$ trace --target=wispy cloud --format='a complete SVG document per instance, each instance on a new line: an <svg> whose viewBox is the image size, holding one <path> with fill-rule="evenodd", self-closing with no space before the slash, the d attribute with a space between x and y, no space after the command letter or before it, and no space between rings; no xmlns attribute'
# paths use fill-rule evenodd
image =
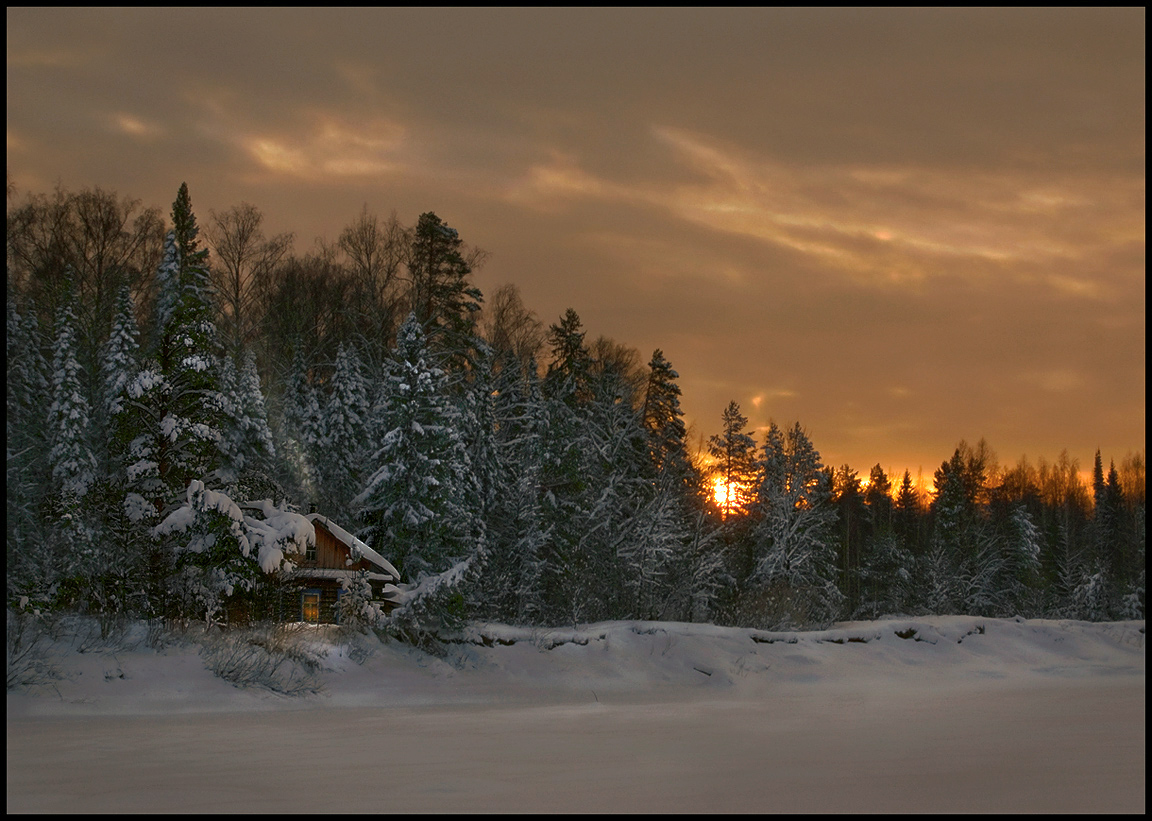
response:
<svg viewBox="0 0 1152 821"><path fill-rule="evenodd" d="M237 141L263 171L315 181L331 178L368 178L386 175L402 168L404 160L405 129L394 122L378 119L355 125L331 115L318 113L310 116L301 129L284 132L255 132L237 136Z"/></svg>
<svg viewBox="0 0 1152 821"><path fill-rule="evenodd" d="M970 278L997 274L1032 279L1067 296L1097 300L1108 293L1108 283L1091 277L1092 259L1144 232L1143 210L1132 206L1143 199L1143 185L1128 178L1041 178L1041 174L940 167L793 166L674 128L653 128L653 137L671 151L671 164L687 167L700 178L696 183L674 184L655 179L625 183L591 173L572 157L555 151L548 161L533 165L505 194L508 200L524 206L553 211L576 199L597 199L664 210L682 220L720 232L737 234L791 250L867 285L896 285L946 275Z"/></svg>
<svg viewBox="0 0 1152 821"><path fill-rule="evenodd" d="M167 130L158 122L126 112L117 112L109 117L113 130L130 137L141 140L151 140L164 136Z"/></svg>

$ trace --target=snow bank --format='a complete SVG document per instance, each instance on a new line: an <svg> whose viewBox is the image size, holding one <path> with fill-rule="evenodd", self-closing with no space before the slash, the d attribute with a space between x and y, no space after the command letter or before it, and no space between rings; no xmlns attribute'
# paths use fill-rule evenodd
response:
<svg viewBox="0 0 1152 821"><path fill-rule="evenodd" d="M1144 622L1092 623L943 617L844 624L816 633L781 633L668 623L617 622L551 631L475 624L452 638L441 658L367 635L352 641L330 627L296 628L322 669L319 694L291 699L255 688L239 689L208 673L196 646L88 642L84 653L61 644L55 685L8 695L8 811L54 812L410 812L1145 812ZM288 748L306 764L284 763Z"/></svg>
<svg viewBox="0 0 1152 821"><path fill-rule="evenodd" d="M1038 683L1104 676L1144 679L1144 622L1095 623L1070 621L933 617L840 624L826 631L781 633L710 625L661 622L611 622L574 628L548 629L477 623L446 639L442 657L432 656L395 642L383 643L370 636L351 641L333 628L296 626L299 635L326 647L320 697L289 704L275 698L266 707L377 706L477 703L551 703L615 698L629 701L763 697L784 688L822 685L899 688L978 686L1008 680ZM178 659L200 652L195 645L172 645L159 652L141 644L77 653L63 640L51 650L62 677L52 688L9 693L9 710L23 714L246 710L264 702L261 694L224 687L201 665ZM171 665L181 665L178 690L169 688ZM123 675L105 676L111 655Z"/></svg>

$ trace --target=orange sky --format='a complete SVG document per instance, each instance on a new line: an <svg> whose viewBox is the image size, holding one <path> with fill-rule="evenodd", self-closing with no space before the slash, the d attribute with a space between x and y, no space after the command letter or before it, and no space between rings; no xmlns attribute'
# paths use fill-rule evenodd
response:
<svg viewBox="0 0 1152 821"><path fill-rule="evenodd" d="M591 335L606 334L649 355L659 346L680 374L684 409L700 435L718 431L722 409L734 398L755 426L801 421L827 463L935 470L960 440L986 438L1004 463L1068 451L1087 468L1097 447L1116 460L1145 446L1145 10L702 10L59 10L7 9L7 169L20 192L101 185L166 209L185 180L198 213L251 201L265 212L270 231L293 230L303 252L318 235L333 239L364 207L411 222L430 209L491 255L476 281L486 291L511 281L547 323L573 306Z"/></svg>

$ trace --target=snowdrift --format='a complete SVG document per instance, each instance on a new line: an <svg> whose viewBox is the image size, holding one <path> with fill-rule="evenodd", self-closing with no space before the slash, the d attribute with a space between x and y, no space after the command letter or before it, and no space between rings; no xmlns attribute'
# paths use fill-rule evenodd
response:
<svg viewBox="0 0 1152 821"><path fill-rule="evenodd" d="M700 624L653 622L608 622L563 630L478 624L445 638L443 654L434 656L395 642L381 642L371 636L350 637L330 627L288 626L282 641L292 646L292 658L305 659L313 674L302 698L286 699L254 681L225 682L210 670L212 657L200 644L188 642L150 647L142 626L109 640L62 638L45 650L56 676L8 693L8 716L108 712L122 714L162 712L317 708L325 705L386 707L441 704L664 700L768 696L782 687L823 684L861 687L871 683L917 687L975 685L1006 679L1035 681L1145 675L1145 622L1096 623L1060 620L988 619L964 616L843 623L825 631L774 632Z"/></svg>

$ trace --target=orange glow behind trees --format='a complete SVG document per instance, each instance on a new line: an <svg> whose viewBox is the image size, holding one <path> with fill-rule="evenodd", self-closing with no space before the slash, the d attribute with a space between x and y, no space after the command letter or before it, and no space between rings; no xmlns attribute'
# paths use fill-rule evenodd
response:
<svg viewBox="0 0 1152 821"><path fill-rule="evenodd" d="M713 500L725 518L733 514L741 514L746 512L749 504L751 503L753 490L751 484L734 481L726 481L722 474L717 474L711 478Z"/></svg>

